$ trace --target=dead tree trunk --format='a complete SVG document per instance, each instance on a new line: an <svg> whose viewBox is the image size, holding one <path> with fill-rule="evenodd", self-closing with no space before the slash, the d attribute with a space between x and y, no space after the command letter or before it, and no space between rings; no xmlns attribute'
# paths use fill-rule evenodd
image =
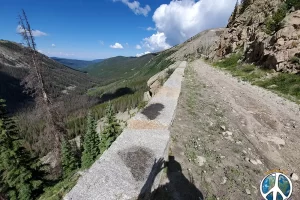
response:
<svg viewBox="0 0 300 200"><path fill-rule="evenodd" d="M46 126L45 131L48 136L52 135L52 137L45 137L48 138L54 138L54 141L47 141L49 142L53 142L53 151L55 155L56 161L56 168L55 172L57 176L61 174L61 138L65 135L65 130L61 123L61 118L52 103L50 97L47 92L45 85L42 71L43 67L43 57L38 53L36 49L36 45L33 33L30 25L28 19L24 10L22 10L22 14L19 17L19 24L21 27L20 33L25 41L28 48L25 48L27 54L29 54L30 60L29 74L23 81L24 84L27 91L32 91L36 101L36 105L41 109L42 108L45 115L45 120Z"/></svg>

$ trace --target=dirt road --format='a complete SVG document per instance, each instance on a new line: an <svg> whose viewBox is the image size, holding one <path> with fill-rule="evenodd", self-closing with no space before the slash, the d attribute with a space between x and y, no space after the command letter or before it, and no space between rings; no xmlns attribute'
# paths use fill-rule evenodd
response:
<svg viewBox="0 0 300 200"><path fill-rule="evenodd" d="M300 175L300 107L293 103L265 90L241 81L224 72L207 65L202 61L198 60L190 63L186 71L182 91L171 131L172 139L170 153L181 166L182 174L189 180L194 179L194 184L203 195L205 200L222 199L238 200L243 199L262 199L259 189L260 183L270 170L280 170L289 176L293 173L293 194L292 199L300 199L300 186L297 175ZM182 193L176 192L175 183L168 183L167 190L172 191L170 199L186 199ZM172 173L168 173L169 178L165 178L163 184L171 181ZM199 197L189 197L189 199L199 199Z"/></svg>

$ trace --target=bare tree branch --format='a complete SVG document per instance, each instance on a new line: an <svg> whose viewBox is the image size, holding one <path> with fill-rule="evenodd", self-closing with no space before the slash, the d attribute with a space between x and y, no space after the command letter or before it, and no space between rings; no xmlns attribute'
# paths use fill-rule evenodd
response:
<svg viewBox="0 0 300 200"><path fill-rule="evenodd" d="M30 58L29 63L30 63L28 76L24 78L23 83L25 87L27 92L32 92L35 98L37 108L42 110L44 114L45 128L45 139L50 141L46 142L53 142L53 152L55 153L57 168L57 173L60 174L61 172L61 140L64 135L66 131L61 122L61 117L52 103L50 97L47 93L42 72L43 68L43 58L36 50L36 46L35 39L32 33L32 30L30 25L26 14L24 10L22 10L22 14L19 17L19 24L21 29L20 33L25 41L28 48L24 48L27 55L28 53Z"/></svg>

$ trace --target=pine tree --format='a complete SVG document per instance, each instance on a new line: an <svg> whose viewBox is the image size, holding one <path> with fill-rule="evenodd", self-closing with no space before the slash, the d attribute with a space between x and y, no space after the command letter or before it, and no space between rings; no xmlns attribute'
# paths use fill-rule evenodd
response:
<svg viewBox="0 0 300 200"><path fill-rule="evenodd" d="M244 12L247 8L249 5L250 7L251 1L252 0L242 0L241 3L241 5L240 14L244 13Z"/></svg>
<svg viewBox="0 0 300 200"><path fill-rule="evenodd" d="M0 166L0 193L6 194L10 200L26 200L33 199L42 192L44 179L43 178L45 175L43 168L44 166L40 162L38 158L31 155L23 146L24 142L21 138L20 140L14 121L6 116L5 109L4 101L0 100Z"/></svg>
<svg viewBox="0 0 300 200"><path fill-rule="evenodd" d="M233 13L232 14L231 22L232 24L235 20L237 16L238 12L238 2L237 0Z"/></svg>
<svg viewBox="0 0 300 200"><path fill-rule="evenodd" d="M112 105L113 104L109 103L106 109L106 118L105 125L106 125L102 133L101 132L100 148L102 152L108 148L109 148L112 143L114 142L121 132L120 124L118 122L115 116L114 110Z"/></svg>
<svg viewBox="0 0 300 200"><path fill-rule="evenodd" d="M87 131L84 137L83 146L82 163L82 167L87 168L91 166L97 157L100 153L99 144L100 142L98 133L96 131L96 123L91 113L88 114L87 127Z"/></svg>
<svg viewBox="0 0 300 200"><path fill-rule="evenodd" d="M63 172L64 176L68 176L71 172L78 168L78 163L76 159L75 153L69 141L65 139L63 139L62 144L62 162Z"/></svg>

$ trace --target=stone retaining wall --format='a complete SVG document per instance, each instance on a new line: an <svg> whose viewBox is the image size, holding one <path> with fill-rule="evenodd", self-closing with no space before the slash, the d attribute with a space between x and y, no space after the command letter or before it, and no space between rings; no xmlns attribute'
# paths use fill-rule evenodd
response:
<svg viewBox="0 0 300 200"><path fill-rule="evenodd" d="M111 146L92 166L78 181L75 187L65 196L64 200L131 200L136 199L145 192L150 191L157 187L160 181L161 173L155 173L154 168L163 159L167 159L169 147L170 135L169 128L173 120L181 88L181 83L183 79L185 70L187 63L183 60L174 72L155 96L149 102L145 109L140 112L128 122L128 126Z"/></svg>

